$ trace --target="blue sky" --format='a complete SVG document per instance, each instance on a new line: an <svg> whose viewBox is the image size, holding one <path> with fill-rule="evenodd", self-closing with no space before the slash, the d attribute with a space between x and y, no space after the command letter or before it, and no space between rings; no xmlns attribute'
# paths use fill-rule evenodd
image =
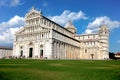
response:
<svg viewBox="0 0 120 80"><path fill-rule="evenodd" d="M99 27L103 22L108 25L108 26L110 30L110 51L112 52L116 52L120 51L120 0L0 0L0 32L1 30L0 37L0 45L5 46L11 46L13 42L14 34L17 31L23 26L25 21L24 18L25 15L31 8L33 5L38 11L42 10L43 15L47 17L61 25L64 26L67 21L71 20L77 29L77 33L80 34L89 33L93 33L97 31Z"/></svg>

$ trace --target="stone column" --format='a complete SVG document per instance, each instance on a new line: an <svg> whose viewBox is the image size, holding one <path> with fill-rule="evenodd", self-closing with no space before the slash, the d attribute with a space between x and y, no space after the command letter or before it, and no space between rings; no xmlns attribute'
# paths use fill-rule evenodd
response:
<svg viewBox="0 0 120 80"><path fill-rule="evenodd" d="M56 47L55 49L55 40L53 43L53 58L54 60L56 55L55 51Z"/></svg>
<svg viewBox="0 0 120 80"><path fill-rule="evenodd" d="M64 49L63 48L63 42L61 45L61 58L63 59L64 58L63 53Z"/></svg>
<svg viewBox="0 0 120 80"><path fill-rule="evenodd" d="M63 56L64 52L64 47L62 42L61 44L61 59L64 59L64 54Z"/></svg>
<svg viewBox="0 0 120 80"><path fill-rule="evenodd" d="M59 43L59 59L61 59L61 43Z"/></svg>
<svg viewBox="0 0 120 80"><path fill-rule="evenodd" d="M63 46L65 47L63 47L64 51L63 53L64 57L65 60L66 58L65 59L66 53L66 51L65 42Z"/></svg>
<svg viewBox="0 0 120 80"><path fill-rule="evenodd" d="M55 42L55 47L54 45L55 49L55 58L58 58L58 55L57 50L58 50L57 46L57 42Z"/></svg>
<svg viewBox="0 0 120 80"><path fill-rule="evenodd" d="M65 51L64 57L66 60L67 56L66 58L67 52L67 45L66 44L64 45Z"/></svg>
<svg viewBox="0 0 120 80"><path fill-rule="evenodd" d="M58 59L60 59L60 43L58 41L58 48L57 46L58 52Z"/></svg>
<svg viewBox="0 0 120 80"><path fill-rule="evenodd" d="M54 60L55 52L55 41L53 41L52 46L53 46L52 49L52 57Z"/></svg>

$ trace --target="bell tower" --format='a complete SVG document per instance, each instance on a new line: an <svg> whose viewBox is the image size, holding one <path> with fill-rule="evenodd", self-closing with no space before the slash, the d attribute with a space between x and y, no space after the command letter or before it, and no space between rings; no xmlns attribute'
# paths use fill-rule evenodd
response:
<svg viewBox="0 0 120 80"><path fill-rule="evenodd" d="M100 26L99 35L99 39L100 45L101 46L100 49L101 47L100 52L101 59L108 59L109 57L109 30L107 26L108 25L102 25Z"/></svg>

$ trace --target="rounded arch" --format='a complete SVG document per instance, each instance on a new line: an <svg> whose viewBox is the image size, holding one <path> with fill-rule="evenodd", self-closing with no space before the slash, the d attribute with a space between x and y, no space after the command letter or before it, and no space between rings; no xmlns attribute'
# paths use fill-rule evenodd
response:
<svg viewBox="0 0 120 80"><path fill-rule="evenodd" d="M30 42L29 45L33 45L33 42Z"/></svg>
<svg viewBox="0 0 120 80"><path fill-rule="evenodd" d="M43 48L43 45L41 43L40 48Z"/></svg>

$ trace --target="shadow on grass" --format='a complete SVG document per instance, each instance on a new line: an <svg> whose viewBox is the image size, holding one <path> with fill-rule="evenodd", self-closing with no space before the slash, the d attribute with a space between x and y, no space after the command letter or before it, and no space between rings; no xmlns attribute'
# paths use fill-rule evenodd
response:
<svg viewBox="0 0 120 80"><path fill-rule="evenodd" d="M3 72L0 72L0 80L10 80L7 76L7 74Z"/></svg>

